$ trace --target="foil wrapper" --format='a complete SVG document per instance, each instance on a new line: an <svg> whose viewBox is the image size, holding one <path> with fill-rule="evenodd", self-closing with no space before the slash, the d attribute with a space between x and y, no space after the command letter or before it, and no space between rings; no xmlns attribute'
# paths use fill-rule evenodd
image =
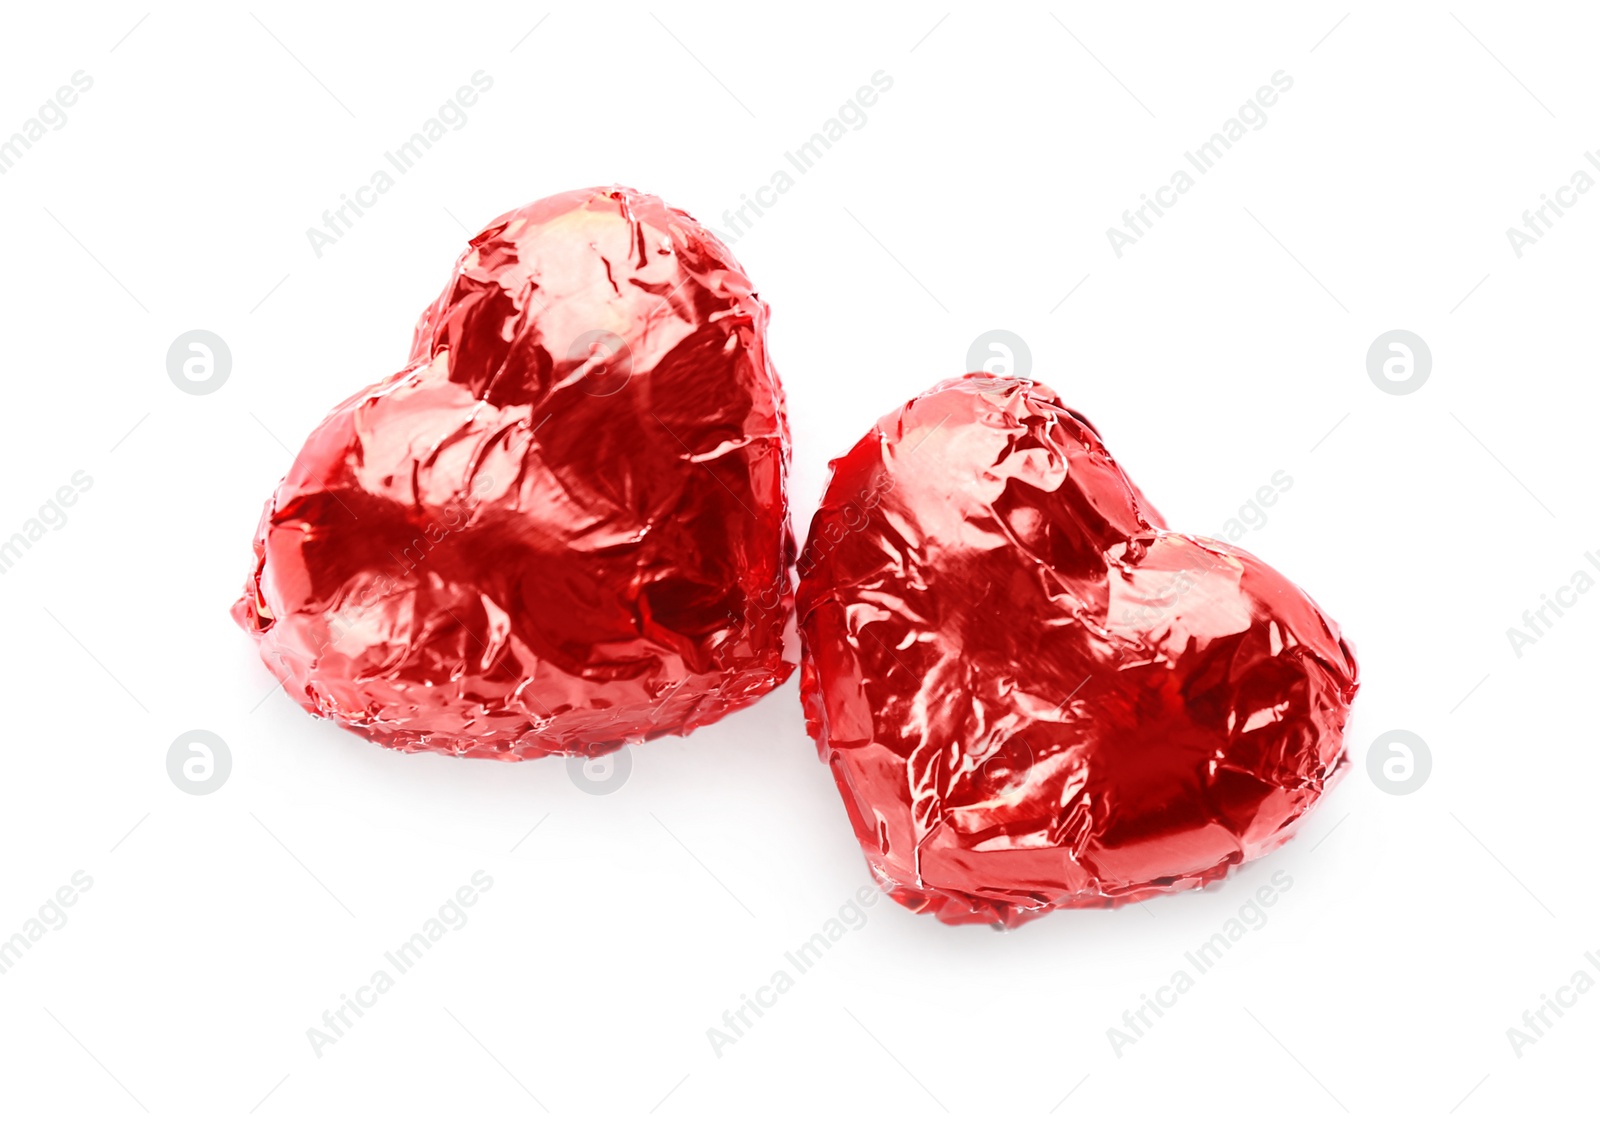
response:
<svg viewBox="0 0 1600 1127"><path fill-rule="evenodd" d="M1169 532L1088 423L1042 384L975 374L942 383L885 418L837 461L799 562L798 607L805 715L875 877L896 902L949 923L1019 924L1055 909L1112 906L1211 882L1283 843L1344 763L1343 727L1358 684L1355 658L1333 622L1300 590L1260 560L1223 542Z"/></svg>
<svg viewBox="0 0 1600 1127"><path fill-rule="evenodd" d="M420 317L407 365L337 406L311 435L262 514L255 542L255 567L233 612L289 694L308 710L393 748L502 759L602 753L660 735L685 733L759 699L793 672L782 656L793 552L785 498L790 451L782 390L766 348L767 309L729 249L686 214L627 188L567 192L509 212L473 238L440 297Z"/></svg>

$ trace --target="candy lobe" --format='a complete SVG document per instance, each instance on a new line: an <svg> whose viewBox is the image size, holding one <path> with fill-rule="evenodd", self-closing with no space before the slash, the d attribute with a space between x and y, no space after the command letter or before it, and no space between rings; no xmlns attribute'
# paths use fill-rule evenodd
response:
<svg viewBox="0 0 1600 1127"><path fill-rule="evenodd" d="M1210 882L1283 842L1342 764L1342 729L1358 683L1354 659L1332 622L1300 591L1264 563L1223 543L1168 532L1088 423L1041 385L974 375L945 382L887 417L835 465L800 561L801 690L809 728L835 777L869 866L898 902L946 921L1014 925L1059 907L1109 906Z"/></svg>
<svg viewBox="0 0 1600 1127"><path fill-rule="evenodd" d="M781 636L791 603L785 578L794 551L786 514L789 441L781 388L765 347L767 311L727 249L687 216L648 196L616 187L564 193L506 214L473 238L442 294L419 318L407 367L339 404L311 435L262 516L256 543L257 568L234 612L290 694L306 708L392 747L507 759L604 752L628 742L687 732L755 700L788 677Z"/></svg>

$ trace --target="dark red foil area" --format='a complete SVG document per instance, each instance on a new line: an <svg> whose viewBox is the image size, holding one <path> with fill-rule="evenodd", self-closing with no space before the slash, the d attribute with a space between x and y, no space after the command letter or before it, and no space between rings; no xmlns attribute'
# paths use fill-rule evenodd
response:
<svg viewBox="0 0 1600 1127"><path fill-rule="evenodd" d="M793 672L781 655L793 549L786 512L789 444L781 386L765 349L767 309L728 249L691 218L654 197L613 187L565 193L504 214L471 240L442 295L420 317L408 365L339 405L313 432L265 509L255 543L256 567L234 612L287 692L307 709L392 748L507 759L606 752L626 743L689 731L755 701Z"/></svg>
<svg viewBox="0 0 1600 1127"><path fill-rule="evenodd" d="M1344 761L1343 728L1358 682L1355 658L1334 624L1301 590L1256 558L1219 541L1168 532L1088 423L1041 384L974 374L941 384L884 419L837 461L802 555L797 603L802 644L802 695L808 720L875 877L898 903L950 923L1018 924L1056 908L1111 906L1208 883L1283 843Z"/></svg>

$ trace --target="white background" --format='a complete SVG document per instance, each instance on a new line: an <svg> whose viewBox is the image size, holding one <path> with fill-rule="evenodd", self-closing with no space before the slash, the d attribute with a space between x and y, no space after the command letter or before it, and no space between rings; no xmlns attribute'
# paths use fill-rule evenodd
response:
<svg viewBox="0 0 1600 1127"><path fill-rule="evenodd" d="M1586 995L1519 1059L1506 1035L1600 948L1594 881L1594 645L1600 594L1589 593L1518 657L1505 633L1600 551L1594 507L1594 276L1600 192L1587 195L1518 259L1505 234L1600 146L1594 18L1576 5L1130 7L745 5L352 8L266 1L264 6L16 6L4 15L0 136L10 134L79 69L94 85L0 180L0 299L7 346L0 540L16 532L79 469L94 485L0 582L8 735L0 813L0 939L82 869L94 886L0 981L0 1116L11 1122L627 1121L1067 1120L1434 1119L1487 1123L1590 1106L1600 991ZM396 369L467 234L507 209L560 190L618 182L656 193L714 226L880 69L894 87L734 248L773 309L771 347L792 407L795 526L806 529L832 457L908 396L961 371L973 340L1000 327L1029 342L1033 373L1085 413L1176 529L1212 534L1279 469L1295 483L1242 543L1309 590L1358 647L1364 683L1348 730L1353 766L1288 847L1209 892L1112 912L1060 913L1011 933L942 926L884 901L719 1060L705 1035L868 879L836 792L804 733L794 682L711 729L635 749L626 785L604 797L577 788L560 760L506 765L394 754L306 715L283 695L227 612L245 578L258 511L311 427L337 400ZM304 234L480 68L495 81L468 118L319 259ZM432 952L319 1060L305 1035L478 869L495 885ZM1270 915L1120 1058L1106 1035L1280 868L1295 882ZM1294 88L1120 260L1105 234L1280 69ZM1413 795L1392 797L1368 779L1367 747L1388 729L1413 731L1432 748L1433 773ZM234 769L214 795L185 795L166 776L168 744L197 727L228 742ZM216 394L186 395L167 378L168 344L198 327L229 342L233 372ZM1432 376L1415 394L1388 395L1367 378L1367 346L1400 327L1432 346Z"/></svg>

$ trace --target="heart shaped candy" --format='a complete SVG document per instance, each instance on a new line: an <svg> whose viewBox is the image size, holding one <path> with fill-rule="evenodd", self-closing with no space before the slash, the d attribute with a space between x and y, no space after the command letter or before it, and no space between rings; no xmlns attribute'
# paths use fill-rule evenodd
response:
<svg viewBox="0 0 1600 1127"><path fill-rule="evenodd" d="M728 249L684 213L630 189L572 191L509 212L472 239L444 292L419 321L408 366L342 403L311 435L261 517L255 569L234 612L288 692L304 707L392 747L507 759L607 752L626 742L688 731L752 702L788 677L781 636L791 604L783 579L792 551L785 496L789 446L782 392L765 345L767 310Z"/></svg>
<svg viewBox="0 0 1600 1127"><path fill-rule="evenodd" d="M802 642L802 695L810 730L833 773L872 871L897 902L950 923L1017 924L1059 907L1111 906L1210 882L1284 842L1343 762L1342 731L1357 685L1357 664L1337 628L1304 593L1255 557L1220 542L1168 532L1089 425L1041 384L973 375L945 382L886 417L834 467L801 560L797 604Z"/></svg>

